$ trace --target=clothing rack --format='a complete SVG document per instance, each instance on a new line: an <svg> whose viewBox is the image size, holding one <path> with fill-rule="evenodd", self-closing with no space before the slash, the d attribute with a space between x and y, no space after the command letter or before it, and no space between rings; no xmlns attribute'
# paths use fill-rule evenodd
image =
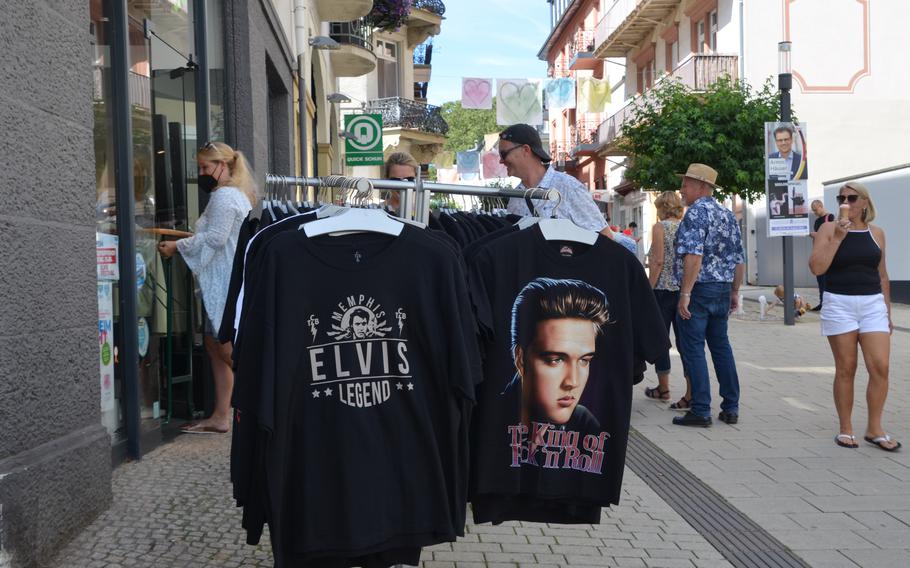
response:
<svg viewBox="0 0 910 568"><path fill-rule="evenodd" d="M525 198L554 201L558 204L561 200L561 196L557 190L537 188L523 189L493 188L429 182L424 182L418 174L414 181L406 181L339 176L310 177L287 176L272 174L266 174L266 188L284 186L288 187L301 186L319 188L328 187L339 188L344 187L362 192L371 189L405 192L401 200L403 211L411 211L411 204L415 202L414 213L414 220L427 223L429 219L430 195L434 193L488 197Z"/></svg>

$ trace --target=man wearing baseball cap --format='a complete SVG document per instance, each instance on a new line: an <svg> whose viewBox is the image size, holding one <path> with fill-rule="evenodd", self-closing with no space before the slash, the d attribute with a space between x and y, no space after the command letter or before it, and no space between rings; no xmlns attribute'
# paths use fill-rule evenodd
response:
<svg viewBox="0 0 910 568"><path fill-rule="evenodd" d="M538 187L548 189L556 189L563 196L557 212L557 217L569 219L578 226L597 232L602 232L611 239L613 235L587 188L578 179L556 170L550 165L551 157L544 151L539 134L535 128L526 124L515 124L502 131L499 135L499 145L500 163L506 166L508 175L522 179L518 189ZM550 217L556 204L550 201L513 198L508 203L508 212L523 216L534 215L542 217ZM529 210L529 204L533 207L535 211Z"/></svg>
<svg viewBox="0 0 910 568"><path fill-rule="evenodd" d="M688 209L677 230L676 245L676 270L680 288L677 321L679 328L680 352L690 376L692 397L690 409L684 416L673 418L673 424L706 427L711 425L711 391L704 345L708 343L719 384L722 401L719 419L729 424L738 423L740 389L735 362L727 331L729 312L737 308L739 288L744 276L744 254L739 226L733 213L713 198L718 172L705 164L692 163L685 174L676 174L682 178L680 191Z"/></svg>

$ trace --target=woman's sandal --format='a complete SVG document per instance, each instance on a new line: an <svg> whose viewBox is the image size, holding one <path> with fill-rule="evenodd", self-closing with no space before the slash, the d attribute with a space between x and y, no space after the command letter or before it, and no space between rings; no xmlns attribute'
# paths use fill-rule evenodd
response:
<svg viewBox="0 0 910 568"><path fill-rule="evenodd" d="M864 440L869 443L876 446L885 451L893 452L901 448L902 444L889 436L891 435L885 434L885 435L876 437L864 436ZM893 446L884 445L887 443L893 443Z"/></svg>
<svg viewBox="0 0 910 568"><path fill-rule="evenodd" d="M661 400L665 401L670 399L670 389L660 390L660 386L657 387L648 387L644 390L646 397L652 399Z"/></svg>
<svg viewBox="0 0 910 568"><path fill-rule="evenodd" d="M859 447L855 440L855 436L847 434L842 433L835 436L834 440L837 445L846 448L855 449Z"/></svg>
<svg viewBox="0 0 910 568"><path fill-rule="evenodd" d="M673 410L689 410L691 407L691 398L686 398L688 397L682 396L677 402L670 404L669 408Z"/></svg>

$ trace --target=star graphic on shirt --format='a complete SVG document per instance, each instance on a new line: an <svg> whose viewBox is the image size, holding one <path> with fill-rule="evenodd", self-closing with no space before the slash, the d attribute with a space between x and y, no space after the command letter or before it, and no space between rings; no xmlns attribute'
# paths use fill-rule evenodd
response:
<svg viewBox="0 0 910 568"><path fill-rule="evenodd" d="M407 385L409 391L413 391L414 387L413 383L410 383L410 381Z"/></svg>
<svg viewBox="0 0 910 568"><path fill-rule="evenodd" d="M403 384L400 382L399 381L396 385L397 390L402 390L403 388Z"/></svg>
<svg viewBox="0 0 910 568"><path fill-rule="evenodd" d="M325 395L327 396L331 396L333 391L332 390L331 388L327 388L324 392Z"/></svg>
<svg viewBox="0 0 910 568"><path fill-rule="evenodd" d="M312 393L313 398L319 398L320 394L321 393L317 390L313 390Z"/></svg>

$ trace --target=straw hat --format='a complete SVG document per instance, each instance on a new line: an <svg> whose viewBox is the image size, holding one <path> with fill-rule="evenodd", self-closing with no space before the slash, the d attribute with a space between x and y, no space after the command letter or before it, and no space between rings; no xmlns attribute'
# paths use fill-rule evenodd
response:
<svg viewBox="0 0 910 568"><path fill-rule="evenodd" d="M677 173L676 175L680 177L688 177L708 184L717 189L723 189L715 183L718 175L717 171L709 166L699 163L693 163L688 166L686 173Z"/></svg>

